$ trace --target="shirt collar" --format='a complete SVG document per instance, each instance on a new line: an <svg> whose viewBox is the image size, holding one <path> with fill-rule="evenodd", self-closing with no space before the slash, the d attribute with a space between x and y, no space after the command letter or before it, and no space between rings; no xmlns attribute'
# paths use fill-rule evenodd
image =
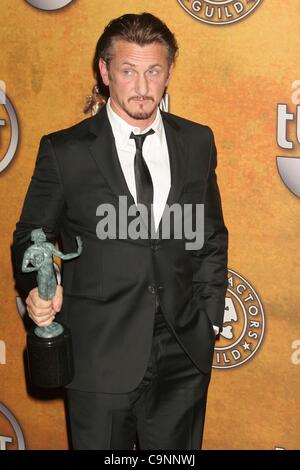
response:
<svg viewBox="0 0 300 470"><path fill-rule="evenodd" d="M109 97L106 106L108 116L113 132L115 138L116 144L119 148L124 148L131 142L130 137L131 132L136 134L140 134L141 130L139 127L133 126L129 124L122 118L112 109L111 104L110 98ZM152 128L155 132L158 137L161 145L163 141L163 124L160 110L158 107L155 119L152 124L142 131L143 134Z"/></svg>

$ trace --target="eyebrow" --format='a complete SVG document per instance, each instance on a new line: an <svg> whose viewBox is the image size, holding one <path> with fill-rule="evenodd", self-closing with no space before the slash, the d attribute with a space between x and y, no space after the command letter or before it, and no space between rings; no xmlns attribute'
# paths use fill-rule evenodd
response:
<svg viewBox="0 0 300 470"><path fill-rule="evenodd" d="M162 67L159 63L151 65L147 68L151 68L158 67L162 68ZM128 62L123 62L122 66L123 65L128 65L132 67L136 67L136 65Z"/></svg>

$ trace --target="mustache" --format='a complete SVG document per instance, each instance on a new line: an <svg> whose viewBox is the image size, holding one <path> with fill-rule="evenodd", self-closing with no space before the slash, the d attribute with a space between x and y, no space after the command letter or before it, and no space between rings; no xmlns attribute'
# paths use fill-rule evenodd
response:
<svg viewBox="0 0 300 470"><path fill-rule="evenodd" d="M154 101L154 99L152 97L148 96L134 96L130 98L129 97L129 101L134 99L138 99L149 100Z"/></svg>

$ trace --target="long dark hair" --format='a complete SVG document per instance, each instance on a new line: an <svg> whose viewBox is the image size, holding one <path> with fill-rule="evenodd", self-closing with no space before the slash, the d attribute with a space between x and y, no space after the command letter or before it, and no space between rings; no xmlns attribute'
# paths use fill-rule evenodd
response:
<svg viewBox="0 0 300 470"><path fill-rule="evenodd" d="M106 63L108 68L112 58L111 47L114 39L120 39L137 44L141 46L156 42L167 46L169 63L175 62L178 52L178 45L174 35L163 21L149 13L145 12L140 14L126 14L112 20L108 24L105 28L97 43L93 60L93 72L96 80L96 84L93 89L94 100L91 96L91 104L88 108L89 110L95 101L98 94L98 102L104 102L109 96L109 91L108 87L104 85L99 69L99 59L102 58Z"/></svg>

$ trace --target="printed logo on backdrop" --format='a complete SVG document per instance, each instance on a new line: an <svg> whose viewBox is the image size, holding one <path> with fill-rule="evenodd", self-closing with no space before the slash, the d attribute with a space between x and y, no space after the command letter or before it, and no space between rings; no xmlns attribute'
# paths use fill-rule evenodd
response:
<svg viewBox="0 0 300 470"><path fill-rule="evenodd" d="M0 365L5 365L6 363L6 346L5 341L1 340L0 341Z"/></svg>
<svg viewBox="0 0 300 470"><path fill-rule="evenodd" d="M0 450L25 450L25 442L23 433L21 428L17 420L13 414L4 404L0 402Z"/></svg>
<svg viewBox="0 0 300 470"><path fill-rule="evenodd" d="M251 359L257 352L261 344L265 330L265 317L261 301L252 285L244 278L240 274L228 269L228 288L226 297L223 328L220 333L220 338L215 348L213 366L215 368L223 369L237 367Z"/></svg>
<svg viewBox="0 0 300 470"><path fill-rule="evenodd" d="M4 171L8 166L11 162L15 155L17 148L19 137L19 131L17 119L15 111L6 93L5 82L0 80L0 172Z"/></svg>
<svg viewBox="0 0 300 470"><path fill-rule="evenodd" d="M292 89L291 100L293 107L288 108L288 104L277 104L277 143L280 148L285 150L285 153L294 154L296 146L300 144L300 80L297 80L292 83L291 87ZM284 184L292 193L298 197L300 197L300 156L285 156L277 156L276 159L278 172Z"/></svg>
<svg viewBox="0 0 300 470"><path fill-rule="evenodd" d="M170 95L167 93L166 92L163 96L159 106L162 111L169 112L170 110Z"/></svg>
<svg viewBox="0 0 300 470"><path fill-rule="evenodd" d="M39 9L51 11L52 10L57 10L62 8L66 6L72 2L74 0L25 0L26 2L35 7Z"/></svg>
<svg viewBox="0 0 300 470"><path fill-rule="evenodd" d="M182 8L193 17L202 22L213 25L226 25L231 24L243 19L254 11L262 2L262 0L176 0Z"/></svg>
<svg viewBox="0 0 300 470"><path fill-rule="evenodd" d="M300 339L297 339L293 341L291 347L294 351L293 352L291 355L291 363L294 365L299 365L300 363Z"/></svg>

